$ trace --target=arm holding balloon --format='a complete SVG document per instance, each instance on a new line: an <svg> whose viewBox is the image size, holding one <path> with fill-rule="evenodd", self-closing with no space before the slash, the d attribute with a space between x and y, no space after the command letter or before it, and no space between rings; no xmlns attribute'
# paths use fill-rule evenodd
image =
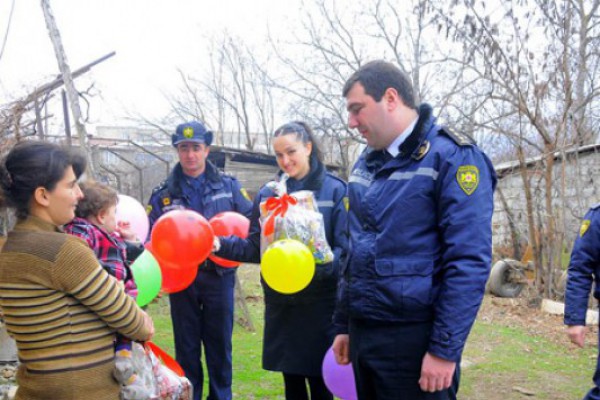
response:
<svg viewBox="0 0 600 400"><path fill-rule="evenodd" d="M260 211L259 207L262 197L259 193L254 200L249 216L250 224L248 237L244 239L236 236L219 237L220 249L214 253L220 257L235 261L255 263L260 262L260 234L261 230L259 222Z"/></svg>
<svg viewBox="0 0 600 400"><path fill-rule="evenodd" d="M138 241L138 239L135 233L132 229L131 223L129 221L125 220L120 220L119 222L118 220L116 227L115 232L117 232L122 239L126 241L134 242Z"/></svg>

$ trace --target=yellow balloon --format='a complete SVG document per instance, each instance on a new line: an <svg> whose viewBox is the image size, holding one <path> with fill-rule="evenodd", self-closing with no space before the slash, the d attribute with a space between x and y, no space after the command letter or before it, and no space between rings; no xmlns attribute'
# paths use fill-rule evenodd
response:
<svg viewBox="0 0 600 400"><path fill-rule="evenodd" d="M315 272L315 262L312 254L308 247L299 241L290 239L283 239L274 242L265 250L261 262L261 273L266 283L275 291L285 294L290 294L298 292L306 287L311 281Z"/></svg>

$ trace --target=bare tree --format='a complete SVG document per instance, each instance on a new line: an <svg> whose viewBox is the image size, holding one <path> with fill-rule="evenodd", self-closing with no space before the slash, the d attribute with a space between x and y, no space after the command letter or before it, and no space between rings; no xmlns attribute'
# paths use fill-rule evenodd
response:
<svg viewBox="0 0 600 400"><path fill-rule="evenodd" d="M445 32L457 43L462 45L468 56L463 66L473 82L463 93L480 103L473 121L477 128L502 135L515 149L521 168L527 205L529 240L533 248L540 290L547 298L551 294L555 271L560 265L564 235L557 220L563 212L556 209L553 200L556 191L554 171L555 160L560 150L570 145L588 143L593 139L594 126L597 122L599 53L595 50L598 46L598 0L561 0L553 2L542 0L525 0L517 2L497 2L490 10L486 1L455 1L436 9L440 32ZM534 194L536 188L528 171L528 159L537 156L543 171L539 197Z"/></svg>
<svg viewBox="0 0 600 400"><path fill-rule="evenodd" d="M346 79L366 61L383 58L394 62L412 78L417 102L428 101L443 113L448 95L460 89L458 84L460 73L446 67L457 67L444 62L449 58L439 48L440 42L430 39L436 28L428 11L432 2L428 0L412 0L401 4L390 0L379 0L374 3L357 4L339 6L335 0L307 0L304 5L305 13L302 17L302 25L288 43L281 44L274 38L270 39L277 57L290 77L272 83L296 99L290 106L290 114L304 119L320 131L326 143L335 142L340 154L339 160L344 170L348 170L354 158L352 153L357 144L364 142L357 133L347 127L347 113L341 93Z"/></svg>
<svg viewBox="0 0 600 400"><path fill-rule="evenodd" d="M203 73L186 73L180 70L181 86L177 92L166 95L171 105L171 115L196 117L215 129L215 142L221 145L237 146L252 150L257 148L257 143L261 144L260 150L269 151L270 134L274 127L275 111L274 90L271 86L267 70L255 54L254 50L247 46L243 41L224 32L219 38L210 38L210 47L208 51L209 69ZM233 132L237 132L239 137L233 137Z"/></svg>

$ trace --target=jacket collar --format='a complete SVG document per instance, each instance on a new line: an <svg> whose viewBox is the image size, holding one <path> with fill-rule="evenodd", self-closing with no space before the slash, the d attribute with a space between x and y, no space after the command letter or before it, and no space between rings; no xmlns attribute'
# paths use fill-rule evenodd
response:
<svg viewBox="0 0 600 400"><path fill-rule="evenodd" d="M168 192L177 197L181 197L183 194L181 189L181 185L185 179L183 171L180 163L178 162L169 176L167 182ZM221 182L219 173L217 167L210 161L206 160L206 165L204 173L205 175L205 182L212 187L218 186Z"/></svg>
<svg viewBox="0 0 600 400"><path fill-rule="evenodd" d="M28 215L25 219L19 220L15 226L14 230L19 231L31 231L62 232L61 227L37 217L32 215Z"/></svg>
<svg viewBox="0 0 600 400"><path fill-rule="evenodd" d="M310 157L310 171L304 178L297 180L293 178L289 178L286 183L288 189L288 193L300 190L309 190L313 191L320 190L324 182L326 171L324 165L315 157ZM280 178L283 172L281 171L278 174Z"/></svg>
<svg viewBox="0 0 600 400"><path fill-rule="evenodd" d="M399 147L400 156L412 155L418 148L424 140L436 120L432 115L433 111L431 105L424 103L418 109L419 118L412 132L404 142Z"/></svg>
<svg viewBox="0 0 600 400"><path fill-rule="evenodd" d="M417 111L419 115L418 120L412 131L403 143L399 147L399 153L396 159L417 153L434 123L435 119L432 115L432 108L430 105L423 103ZM378 170L386 163L385 158L386 150L376 150L370 147L366 147L364 155L366 164L369 169L374 169Z"/></svg>

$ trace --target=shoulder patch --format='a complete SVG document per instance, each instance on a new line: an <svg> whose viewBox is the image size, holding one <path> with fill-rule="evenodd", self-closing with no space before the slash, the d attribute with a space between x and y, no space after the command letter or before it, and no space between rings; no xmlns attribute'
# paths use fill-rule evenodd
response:
<svg viewBox="0 0 600 400"><path fill-rule="evenodd" d="M473 165L463 165L458 168L456 175L457 182L461 189L469 196L477 189L479 181L479 171L477 167Z"/></svg>
<svg viewBox="0 0 600 400"><path fill-rule="evenodd" d="M245 189L244 188L240 188L240 192L245 199L249 201L251 201L251 199L249 195Z"/></svg>
<svg viewBox="0 0 600 400"><path fill-rule="evenodd" d="M439 130L440 133L444 134L454 141L457 145L462 146L475 145L476 143L474 139L470 136L464 133L457 132L457 131L447 126L442 126Z"/></svg>
<svg viewBox="0 0 600 400"><path fill-rule="evenodd" d="M589 220L583 220L581 225L579 235L580 233L580 237L583 237L585 233L586 233L590 225L591 221Z"/></svg>

